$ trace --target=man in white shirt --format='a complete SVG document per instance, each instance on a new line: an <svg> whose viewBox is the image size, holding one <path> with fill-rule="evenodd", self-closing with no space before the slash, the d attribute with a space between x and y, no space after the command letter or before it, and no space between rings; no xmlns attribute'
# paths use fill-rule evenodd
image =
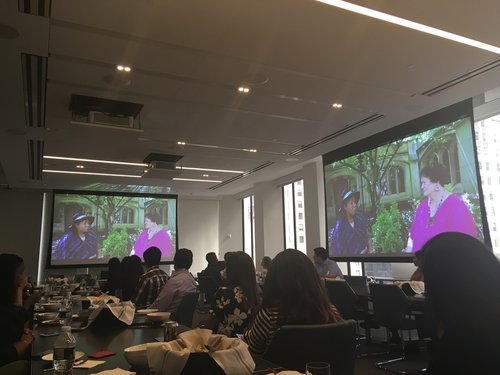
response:
<svg viewBox="0 0 500 375"><path fill-rule="evenodd" d="M315 267L320 277L333 278L343 278L342 272L336 262L328 258L328 251L324 248L318 247L313 250L314 252L313 258Z"/></svg>
<svg viewBox="0 0 500 375"><path fill-rule="evenodd" d="M175 271L168 281L166 282L157 298L150 306L150 308L156 308L160 310L175 313L182 299L185 295L197 292L197 284L189 270L192 264L193 255L191 250L182 248L177 251L174 257L174 267Z"/></svg>

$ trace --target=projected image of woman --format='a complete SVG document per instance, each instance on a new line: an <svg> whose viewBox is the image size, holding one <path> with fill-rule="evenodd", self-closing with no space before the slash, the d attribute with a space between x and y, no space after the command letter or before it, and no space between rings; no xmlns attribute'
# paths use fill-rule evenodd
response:
<svg viewBox="0 0 500 375"><path fill-rule="evenodd" d="M472 214L467 206L461 198L445 190L443 185L447 183L448 171L444 166L438 163L434 163L423 168L420 173L422 194L426 197L418 206L415 215L410 231L407 252L415 252L421 249L428 240L443 232L460 232L469 235L473 237L477 237L477 228Z"/></svg>
<svg viewBox="0 0 500 375"><path fill-rule="evenodd" d="M87 259L96 259L98 255L98 238L95 232L91 230L91 226L94 220L94 217L83 213L76 213L72 219L72 225L67 229L69 229L60 239L54 252L55 258L59 260L76 259L86 260Z"/></svg>
<svg viewBox="0 0 500 375"><path fill-rule="evenodd" d="M367 233L367 222L362 213L358 211L358 205L360 197L360 191L344 190L341 195L341 207L339 211L339 216L329 235L329 242L330 246L329 253L330 256L346 255L355 255L367 253L370 249Z"/></svg>
<svg viewBox="0 0 500 375"><path fill-rule="evenodd" d="M160 249L162 258L167 257L171 257L172 253L172 241L167 231L160 226L161 220L159 215L155 213L147 213L145 216L145 229L141 232L134 245L132 253L142 258L144 251L150 247L154 246Z"/></svg>

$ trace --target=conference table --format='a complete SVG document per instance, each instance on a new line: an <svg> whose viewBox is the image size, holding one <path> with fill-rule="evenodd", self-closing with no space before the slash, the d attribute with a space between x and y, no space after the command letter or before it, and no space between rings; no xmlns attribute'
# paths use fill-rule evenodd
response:
<svg viewBox="0 0 500 375"><path fill-rule="evenodd" d="M125 348L144 343L156 342L155 338L163 338L163 327L156 325L152 325L144 317L138 316L131 326L116 324L90 326L82 330L76 329L72 332L76 339L76 350L83 352L87 355L101 351L108 350L114 352L114 355L100 359L106 362L90 369L73 369L74 375L96 373L107 370L118 368L135 372L139 375L149 374L149 369L132 368L125 358L123 353ZM31 374L51 374L52 362L41 360L42 356L48 353L52 353L52 349L57 336L44 337L39 334L59 332L59 327L38 325L34 328L37 335L32 347ZM278 366L259 357L253 357L256 364L254 374L263 374L272 373ZM178 334L191 328L183 326L179 326Z"/></svg>

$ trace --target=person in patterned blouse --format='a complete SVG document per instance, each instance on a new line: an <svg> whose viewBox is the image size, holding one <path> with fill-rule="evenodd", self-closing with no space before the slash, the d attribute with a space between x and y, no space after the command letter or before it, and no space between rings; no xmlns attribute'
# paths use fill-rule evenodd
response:
<svg viewBox="0 0 500 375"><path fill-rule="evenodd" d="M287 249L276 256L272 261L265 281L262 308L257 314L249 330L244 333L244 340L248 343L250 352L257 354L263 354L274 336L278 328L285 325L323 324L341 322L342 318L334 306L330 303L323 284L311 260L303 253L294 249Z"/></svg>
<svg viewBox="0 0 500 375"><path fill-rule="evenodd" d="M149 247L144 253L144 260L148 268L144 274L140 277L136 288L134 301L137 306L146 306L151 304L156 299L166 282L169 278L167 274L159 268L161 257L161 250L156 247Z"/></svg>
<svg viewBox="0 0 500 375"><path fill-rule="evenodd" d="M258 303L257 298L257 288L253 261L249 255L241 251L232 253L227 257L226 264L226 272L227 276L225 286L220 287L215 294L212 306L212 311L215 322L212 325L217 333L224 334L230 337L238 334L242 334L248 326L252 317L252 311Z"/></svg>

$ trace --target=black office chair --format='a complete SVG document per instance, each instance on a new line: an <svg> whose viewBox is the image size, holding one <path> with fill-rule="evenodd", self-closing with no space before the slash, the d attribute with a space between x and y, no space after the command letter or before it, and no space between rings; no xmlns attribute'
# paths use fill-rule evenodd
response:
<svg viewBox="0 0 500 375"><path fill-rule="evenodd" d="M342 280L325 280L325 286L331 303L336 306L337 309L344 319L352 319L356 321L356 329L357 347L360 348L362 340L366 339L368 343L371 343L371 336L370 329L380 327L376 322L372 313L368 308L367 303L360 303L360 299L366 302L366 296L361 297L357 296L353 290L347 282ZM358 358L371 355L379 355L387 352L376 351L376 352L363 350L357 353ZM364 327L365 333L364 337L360 332L360 326Z"/></svg>
<svg viewBox="0 0 500 375"><path fill-rule="evenodd" d="M344 319L356 319L356 306L357 296L349 285L345 281L341 280L326 280L325 283L326 290L329 297L330 301L337 309ZM358 318L362 319L363 317Z"/></svg>
<svg viewBox="0 0 500 375"><path fill-rule="evenodd" d="M394 284L369 284L370 292L373 304L374 313L376 321L387 329L387 337L388 347L390 344L390 337L389 330L397 330L401 338L401 356L385 361L377 363L375 367L399 374L407 374L411 372L407 369L399 369L386 366L393 363L402 361L406 359L405 344L403 333L404 329L408 331L410 340L411 340L411 330L417 329L418 325L411 313L410 305L410 301L400 287ZM410 373L426 373L426 368L419 369Z"/></svg>
<svg viewBox="0 0 500 375"><path fill-rule="evenodd" d="M349 285L355 293L358 296L362 297L369 296L368 280L366 276L365 276L344 275L344 279Z"/></svg>
<svg viewBox="0 0 500 375"><path fill-rule="evenodd" d="M317 325L291 325L283 326L277 331L270 344L263 356L264 359L290 370L295 370L301 372L305 372L305 366L307 362L316 361L326 362L330 364L333 373L337 375L353 375L354 373L356 342L356 336L355 321L349 320L341 323Z"/></svg>
<svg viewBox="0 0 500 375"><path fill-rule="evenodd" d="M183 297L177 310L173 315L172 313L172 319L177 321L181 325L183 325L191 328L192 326L193 317L196 307L199 296L199 293L190 293Z"/></svg>

